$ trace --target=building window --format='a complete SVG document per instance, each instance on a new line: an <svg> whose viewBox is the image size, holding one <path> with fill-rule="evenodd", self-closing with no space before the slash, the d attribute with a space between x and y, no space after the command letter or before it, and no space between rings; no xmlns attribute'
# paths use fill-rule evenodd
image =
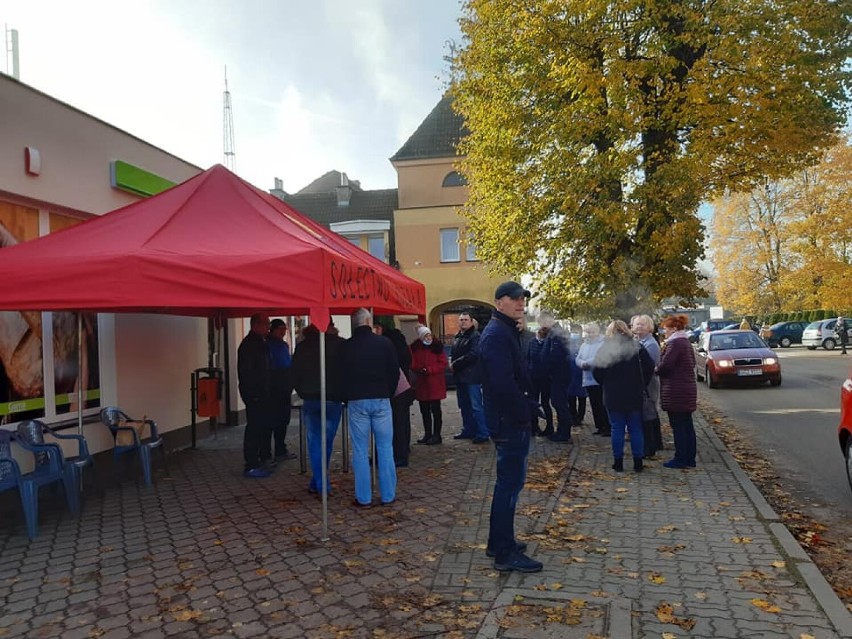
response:
<svg viewBox="0 0 852 639"><path fill-rule="evenodd" d="M448 187L467 186L468 184L466 178L456 171L452 171L443 178L442 187Z"/></svg>
<svg viewBox="0 0 852 639"><path fill-rule="evenodd" d="M472 235L468 234L467 238L466 247L466 261L480 261L476 253L476 246L473 239Z"/></svg>
<svg viewBox="0 0 852 639"><path fill-rule="evenodd" d="M360 237L356 236L344 236L347 241L348 241L355 246L360 248Z"/></svg>
<svg viewBox="0 0 852 639"><path fill-rule="evenodd" d="M440 229L441 247L441 262L460 262L459 239L459 228Z"/></svg>
<svg viewBox="0 0 852 639"><path fill-rule="evenodd" d="M369 236L369 253L374 257L380 260L384 261L386 257L385 252L385 242L383 236Z"/></svg>

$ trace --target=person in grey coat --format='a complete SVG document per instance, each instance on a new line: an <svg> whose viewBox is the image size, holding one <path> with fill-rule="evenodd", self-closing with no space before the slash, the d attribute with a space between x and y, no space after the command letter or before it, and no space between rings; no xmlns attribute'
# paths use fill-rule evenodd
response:
<svg viewBox="0 0 852 639"><path fill-rule="evenodd" d="M661 424L658 409L660 380L654 375L647 384L643 408L643 435L645 459L651 459L655 457L657 451L663 449L662 441ZM661 349L654 335L654 323L651 317L647 315L635 315L631 321L631 328L636 341L644 347L652 359L655 366L659 364Z"/></svg>

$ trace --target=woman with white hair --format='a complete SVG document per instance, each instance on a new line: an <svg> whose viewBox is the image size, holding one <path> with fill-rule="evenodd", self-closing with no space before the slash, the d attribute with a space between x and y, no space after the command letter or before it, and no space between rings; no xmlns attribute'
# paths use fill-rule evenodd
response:
<svg viewBox="0 0 852 639"><path fill-rule="evenodd" d="M441 402L446 396L445 372L448 366L448 361L442 343L434 338L430 329L426 326L419 326L417 330L418 339L411 344L412 361L411 370L414 374L414 384L415 397L418 401L424 426L424 436L416 443L430 445L441 444L442 419Z"/></svg>
<svg viewBox="0 0 852 639"><path fill-rule="evenodd" d="M660 386L659 380L655 374L647 384L643 407L643 428L645 459L650 459L655 457L657 451L662 449L662 441L661 424L658 411L659 392ZM654 323L651 317L647 315L635 315L631 321L631 327L634 337L638 343L642 345L651 357L655 365L659 364L661 352L660 346L654 336Z"/></svg>
<svg viewBox="0 0 852 639"><path fill-rule="evenodd" d="M600 333L600 328L597 323L592 322L582 325L582 331L583 342L578 351L575 364L582 370L582 384L587 393L596 430L594 434L606 437L610 437L611 429L610 423L603 402L603 391L593 374L595 363L595 357L604 341Z"/></svg>

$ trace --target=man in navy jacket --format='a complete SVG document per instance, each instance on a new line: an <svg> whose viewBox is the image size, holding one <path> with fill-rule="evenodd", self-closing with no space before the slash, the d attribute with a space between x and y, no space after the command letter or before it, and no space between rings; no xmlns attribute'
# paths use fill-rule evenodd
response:
<svg viewBox="0 0 852 639"><path fill-rule="evenodd" d="M495 292L495 310L490 321L482 333L479 345L486 419L497 454L497 474L491 506L489 537L486 554L494 557L494 568L501 571L536 572L542 570L542 564L524 555L526 544L517 542L514 533L514 519L518 495L524 486L531 432L531 417L535 402L532 397L532 385L525 362L521 355L518 323L524 316L526 298L530 297L530 292L517 283L510 280L499 285Z"/></svg>

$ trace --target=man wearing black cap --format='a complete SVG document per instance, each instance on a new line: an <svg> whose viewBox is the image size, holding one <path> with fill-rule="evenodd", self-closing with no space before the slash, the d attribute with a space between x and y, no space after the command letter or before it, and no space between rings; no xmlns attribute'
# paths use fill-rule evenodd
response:
<svg viewBox="0 0 852 639"><path fill-rule="evenodd" d="M497 474L491 506L489 537L486 554L493 557L495 570L502 571L537 572L542 570L542 564L524 555L526 544L517 542L514 533L514 520L517 500L525 480L531 432L531 417L534 406L531 381L521 354L517 324L524 316L526 300L531 293L513 280L499 284L495 292L495 308L491 320L482 333L479 345L486 419L497 454Z"/></svg>

